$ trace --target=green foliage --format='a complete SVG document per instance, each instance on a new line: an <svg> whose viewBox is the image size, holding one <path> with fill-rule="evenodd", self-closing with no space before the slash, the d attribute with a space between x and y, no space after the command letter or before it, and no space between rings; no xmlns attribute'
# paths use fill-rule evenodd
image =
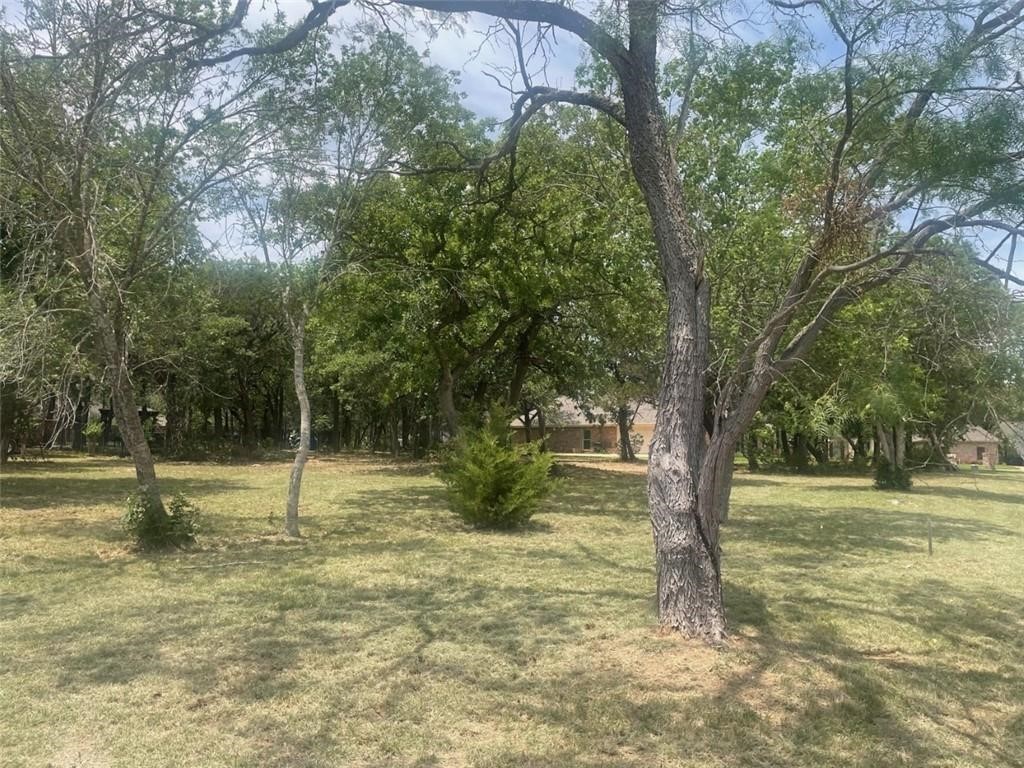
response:
<svg viewBox="0 0 1024 768"><path fill-rule="evenodd" d="M875 487L881 490L892 490L905 491L910 489L912 485L911 473L905 468L893 465L885 457L879 457L876 467L874 483Z"/></svg>
<svg viewBox="0 0 1024 768"><path fill-rule="evenodd" d="M97 420L90 420L83 428L82 433L85 438L90 441L98 440L102 436L103 430L103 426L101 422Z"/></svg>
<svg viewBox="0 0 1024 768"><path fill-rule="evenodd" d="M171 500L166 511L162 509L155 495L151 493L147 487L142 486L128 498L126 510L122 518L122 526L133 538L138 546L143 549L159 549L173 546L180 547L194 541L199 529L199 508L182 494L176 494Z"/></svg>
<svg viewBox="0 0 1024 768"><path fill-rule="evenodd" d="M538 444L513 445L508 431L489 426L480 429L468 430L456 439L442 467L441 478L447 486L450 506L464 521L478 528L512 529L523 526L537 510L540 503L551 490L555 482L549 477L554 458L541 450ZM491 426L499 420L491 418ZM508 423L500 422L502 427Z"/></svg>

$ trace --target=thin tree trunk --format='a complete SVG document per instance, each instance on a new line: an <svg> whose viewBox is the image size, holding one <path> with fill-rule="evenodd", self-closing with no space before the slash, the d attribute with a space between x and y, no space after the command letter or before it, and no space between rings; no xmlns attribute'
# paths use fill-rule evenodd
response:
<svg viewBox="0 0 1024 768"><path fill-rule="evenodd" d="M306 316L302 314L291 322L293 354L293 375L295 391L300 411L300 439L290 476L285 521L285 534L295 537L299 537L299 501L303 474L309 453L311 427L310 406L305 383L304 366L304 351Z"/></svg>
<svg viewBox="0 0 1024 768"><path fill-rule="evenodd" d="M165 399L167 407L164 437L164 450L165 456L177 453L181 443L182 429L182 409L178 393L176 374L172 372L168 374L165 391Z"/></svg>
<svg viewBox="0 0 1024 768"><path fill-rule="evenodd" d="M631 462L636 459L630 438L631 417L631 408L627 405L621 405L616 409L616 414L619 437L619 457L621 461Z"/></svg>
<svg viewBox="0 0 1024 768"><path fill-rule="evenodd" d="M441 362L441 375L439 385L439 405L451 437L458 435L458 413L455 405L454 392L454 379L451 366L448 362Z"/></svg>
<svg viewBox="0 0 1024 768"><path fill-rule="evenodd" d="M543 325L544 316L534 316L526 327L517 336L513 373L510 380L507 404L509 408L514 408L516 403L520 401L531 363L530 348L539 331Z"/></svg>
<svg viewBox="0 0 1024 768"><path fill-rule="evenodd" d="M332 408L332 425L331 438L332 446L335 452L340 452L342 444L342 430L340 404L340 397L332 390L328 390L331 396Z"/></svg>
<svg viewBox="0 0 1024 768"><path fill-rule="evenodd" d="M388 408L388 415L389 425L388 432L390 453L394 457L399 456L399 418L398 405L394 403Z"/></svg>
<svg viewBox="0 0 1024 768"><path fill-rule="evenodd" d="M117 420L123 445L133 460L138 484L150 498L156 516L166 515L159 490L153 457L144 433L130 378L126 352L111 315L99 284L95 279L91 255L93 251L90 237L86 232L76 265L85 285L88 304L93 315L95 338L105 363L111 393L114 416Z"/></svg>
<svg viewBox="0 0 1024 768"><path fill-rule="evenodd" d="M893 447L896 466L902 469L905 465L906 449L907 445L904 425L901 420L893 429Z"/></svg>
<svg viewBox="0 0 1024 768"><path fill-rule="evenodd" d="M748 433L746 450L744 452L746 456L748 464L748 468L750 472L757 472L760 468L757 456L757 440L756 436Z"/></svg>

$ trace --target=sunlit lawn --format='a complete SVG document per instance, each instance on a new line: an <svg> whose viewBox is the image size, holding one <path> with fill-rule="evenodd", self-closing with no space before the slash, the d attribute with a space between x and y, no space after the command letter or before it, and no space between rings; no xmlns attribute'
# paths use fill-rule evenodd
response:
<svg viewBox="0 0 1024 768"><path fill-rule="evenodd" d="M654 629L650 535L641 473L602 464L571 468L555 497L528 532L515 535L469 531L446 512L442 491L429 466L353 459L311 463L303 494L304 540L293 544L277 536L288 465L162 465L166 489L189 492L204 508L207 531L196 549L161 555L138 555L125 548L117 520L134 473L115 459L58 459L45 463L18 463L3 473L0 519L0 766L105 766L626 766L1024 766L1024 472L1009 470L923 477L911 495L875 492L867 479L739 475L723 545L733 642L714 651ZM928 519L934 536L934 556L927 553Z"/></svg>

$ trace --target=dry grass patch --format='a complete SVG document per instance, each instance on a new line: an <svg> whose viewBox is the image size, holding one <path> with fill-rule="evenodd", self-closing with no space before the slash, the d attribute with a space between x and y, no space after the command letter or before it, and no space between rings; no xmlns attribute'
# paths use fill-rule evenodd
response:
<svg viewBox="0 0 1024 768"><path fill-rule="evenodd" d="M148 556L126 549L117 522L134 477L129 464L111 459L63 459L5 469L0 498L0 764L14 766L351 766L448 767L815 766L1021 766L1024 755L1024 473L1007 471L924 478L911 495L876 493L867 478L739 475L731 522L724 533L726 592L734 639L721 651L688 642L654 628L650 537L641 467L592 462L568 467L569 477L530 529L514 534L472 532L450 514L430 465L355 458L318 460L309 466L302 507L304 538L297 543L278 536L288 465L163 465L164 488L196 498L208 524L197 548ZM926 555L929 518L936 554Z"/></svg>

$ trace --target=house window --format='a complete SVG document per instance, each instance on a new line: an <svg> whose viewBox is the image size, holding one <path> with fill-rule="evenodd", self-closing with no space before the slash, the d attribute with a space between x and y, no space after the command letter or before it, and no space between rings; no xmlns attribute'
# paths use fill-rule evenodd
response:
<svg viewBox="0 0 1024 768"><path fill-rule="evenodd" d="M985 458L985 447L979 445L976 450L977 452L977 462L984 462Z"/></svg>
<svg viewBox="0 0 1024 768"><path fill-rule="evenodd" d="M583 429L583 450L587 451L591 450L592 446L592 432L588 429Z"/></svg>

